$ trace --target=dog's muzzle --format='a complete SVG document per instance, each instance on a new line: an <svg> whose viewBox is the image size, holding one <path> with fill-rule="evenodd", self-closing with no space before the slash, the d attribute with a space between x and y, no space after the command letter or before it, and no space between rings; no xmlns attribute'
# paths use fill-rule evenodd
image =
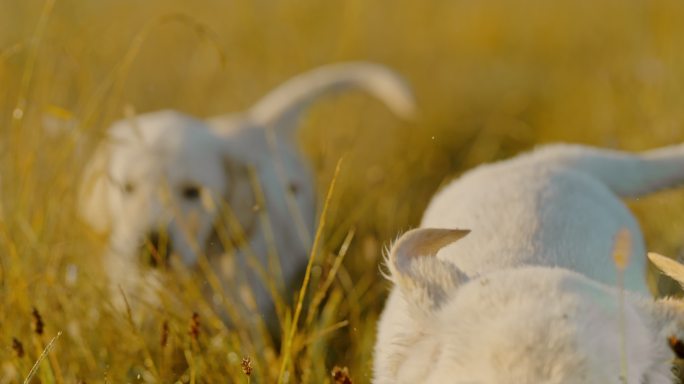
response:
<svg viewBox="0 0 684 384"><path fill-rule="evenodd" d="M147 266L156 267L165 266L172 251L172 244L171 239L168 233L156 231L148 233L143 242L140 251L141 259Z"/></svg>

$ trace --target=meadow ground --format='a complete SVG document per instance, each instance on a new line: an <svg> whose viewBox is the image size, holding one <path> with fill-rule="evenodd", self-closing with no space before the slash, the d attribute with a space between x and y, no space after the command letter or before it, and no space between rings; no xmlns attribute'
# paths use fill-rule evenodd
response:
<svg viewBox="0 0 684 384"><path fill-rule="evenodd" d="M416 225L429 198L446 180L479 163L507 157L540 143L566 140L634 151L684 141L684 51L682 47L684 3L674 0L603 1L575 0L393 1L340 0L260 1L178 0L0 0L0 383L22 382L49 341L61 332L33 380L45 383L104 382L277 382L331 382L333 366L347 366L354 383L370 382L375 323L389 286L380 274L381 248L403 231ZM378 102L360 93L349 93L318 104L302 122L299 140L315 171L322 203L339 159L344 157L330 203L304 312L291 348L283 353L267 338L224 326L197 294L196 282L179 272L168 292L183 304L161 310L139 308L147 322L139 326L111 308L99 256L104 242L79 221L74 210L79 174L108 123L123 116L126 107L142 112L169 107L202 117L242 110L289 76L319 65L344 60L370 60L389 65L405 76L415 90L421 112L413 122L400 122ZM671 191L630 203L642 220L650 249L672 256L683 253L684 191ZM243 373L242 357L251 358L252 376ZM289 329L292 311L282 311L282 324ZM193 313L199 314L199 326L193 323Z"/></svg>

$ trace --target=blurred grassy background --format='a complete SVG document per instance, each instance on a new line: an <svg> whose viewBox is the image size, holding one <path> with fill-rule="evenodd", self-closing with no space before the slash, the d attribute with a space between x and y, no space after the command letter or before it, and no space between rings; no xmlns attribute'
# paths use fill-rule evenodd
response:
<svg viewBox="0 0 684 384"><path fill-rule="evenodd" d="M637 1L541 0L317 1L57 0L51 10L43 0L0 0L0 362L0 382L21 382L45 344L59 329L64 332L39 374L41 382L167 382L197 378L198 382L247 382L239 367L242 356L253 357L258 382L273 382L279 362L277 350L262 348L212 320L203 323L200 341L189 340L187 325L193 311L203 312L188 294L185 310L171 314L149 311L150 326L138 329L108 307L98 255L103 243L75 218L74 195L80 171L108 123L122 116L126 104L141 112L171 107L201 117L242 110L288 77L319 65L344 60L370 60L388 65L406 77L416 92L421 114L412 122L400 122L376 100L354 92L317 104L302 124L300 141L315 170L322 196L338 159L345 156L325 233L327 249L336 250L353 227L356 231L348 255L325 304L312 324L303 326L301 347L290 370L290 382L325 382L333 365L347 365L356 384L370 381L374 325L388 287L378 269L382 246L403 230L416 225L431 195L443 182L482 162L508 157L540 143L558 141L576 142L635 151L684 141L684 51L682 47L684 3L673 0ZM684 192L672 191L630 203L641 219L651 249L670 255L682 254ZM37 335L32 308L39 309L45 323L45 334ZM164 323L168 325L169 345L159 345ZM316 272L324 277L332 259L326 258ZM324 331L345 319L349 324L333 333ZM23 356L13 346L13 337L24 346ZM130 47L141 44L136 56Z"/></svg>

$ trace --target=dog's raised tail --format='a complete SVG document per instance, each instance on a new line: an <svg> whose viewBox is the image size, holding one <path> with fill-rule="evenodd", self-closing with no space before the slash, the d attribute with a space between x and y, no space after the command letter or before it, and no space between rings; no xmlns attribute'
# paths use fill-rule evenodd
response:
<svg viewBox="0 0 684 384"><path fill-rule="evenodd" d="M603 183L617 195L623 197L640 197L661 190L684 185L684 144L669 146L655 149L636 154L614 150L600 149L578 145L569 145L562 144L543 147L520 159L524 161L532 161L547 164L555 164L571 168L591 175Z"/></svg>
<svg viewBox="0 0 684 384"><path fill-rule="evenodd" d="M270 126L294 125L287 122L295 122L304 109L320 97L327 94L348 89L357 88L365 90L385 103L394 113L403 118L411 118L415 113L415 104L413 94L404 79L388 68L384 66L367 62L346 62L348 63L332 64L317 68L294 77L278 87L265 96L250 109L249 114L250 119L259 125Z"/></svg>

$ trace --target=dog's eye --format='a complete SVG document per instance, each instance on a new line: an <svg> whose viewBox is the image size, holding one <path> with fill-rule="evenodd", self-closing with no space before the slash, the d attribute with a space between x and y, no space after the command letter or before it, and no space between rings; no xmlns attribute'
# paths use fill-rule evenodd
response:
<svg viewBox="0 0 684 384"><path fill-rule="evenodd" d="M678 338L674 336L671 336L668 340L669 345L675 354L678 359L684 359L684 342Z"/></svg>
<svg viewBox="0 0 684 384"><path fill-rule="evenodd" d="M299 186L298 184L294 182L290 182L288 186L289 191L294 195L296 195L299 191Z"/></svg>
<svg viewBox="0 0 684 384"><path fill-rule="evenodd" d="M133 193L135 190L135 185L131 182L124 182L122 186L122 189L124 193L129 194Z"/></svg>
<svg viewBox="0 0 684 384"><path fill-rule="evenodd" d="M200 187L199 187L195 185L187 185L182 187L181 192L182 195L184 199L190 200L194 200L200 197Z"/></svg>

